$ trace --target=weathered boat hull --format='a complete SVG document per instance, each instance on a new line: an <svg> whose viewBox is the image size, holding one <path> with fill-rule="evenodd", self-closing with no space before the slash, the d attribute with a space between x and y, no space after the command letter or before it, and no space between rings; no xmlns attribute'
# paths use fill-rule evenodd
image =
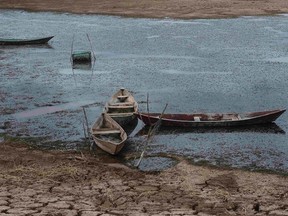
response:
<svg viewBox="0 0 288 216"><path fill-rule="evenodd" d="M120 126L124 127L134 120L136 116L133 114L138 111L138 104L135 100L131 93L127 90L125 89L121 89L115 93L111 98L109 102L105 104L104 112L105 112L117 122Z"/></svg>
<svg viewBox="0 0 288 216"><path fill-rule="evenodd" d="M196 127L194 128L201 127L232 127L250 125L270 123L275 121L278 117L286 111L285 109L280 109L276 110L267 111L259 112L255 112L239 114L232 113L220 114L209 113L207 114L200 113L190 114L163 114L161 121L161 125L165 126L178 127ZM154 125L160 118L161 113L136 113L135 115L147 125Z"/></svg>
<svg viewBox="0 0 288 216"><path fill-rule="evenodd" d="M27 45L40 44L44 44L48 43L49 39L50 40L55 36L52 36L43 38L27 39L0 39L0 45Z"/></svg>
<svg viewBox="0 0 288 216"><path fill-rule="evenodd" d="M110 154L115 155L116 155L121 151L125 144L124 142L118 145L111 144L110 142L104 142L103 140L95 138L93 138L95 143L96 143L96 145L104 151Z"/></svg>
<svg viewBox="0 0 288 216"><path fill-rule="evenodd" d="M119 153L124 146L127 139L127 135L126 133L121 126L108 115L104 113L101 114L101 115L96 121L93 125L91 129L91 134L94 141L97 146L103 150L113 155L115 155Z"/></svg>

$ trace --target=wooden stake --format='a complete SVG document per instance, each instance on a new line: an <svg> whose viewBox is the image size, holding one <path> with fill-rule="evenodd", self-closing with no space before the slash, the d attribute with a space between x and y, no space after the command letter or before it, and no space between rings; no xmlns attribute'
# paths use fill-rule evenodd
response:
<svg viewBox="0 0 288 216"><path fill-rule="evenodd" d="M147 93L147 102L146 100L147 106L147 111L149 114L149 93Z"/></svg>
<svg viewBox="0 0 288 216"><path fill-rule="evenodd" d="M87 137L85 125L83 120L82 124L85 138L86 142L87 141Z"/></svg>
<svg viewBox="0 0 288 216"><path fill-rule="evenodd" d="M71 45L70 60L72 72L75 84L77 87L77 83L74 71L73 62L72 53L73 53L74 39L75 35L73 34L72 44Z"/></svg>
<svg viewBox="0 0 288 216"><path fill-rule="evenodd" d="M168 105L167 103L165 106L165 107L162 112L159 118L159 119L154 126L150 126L148 132L146 142L143 150L138 161L138 162L135 167L137 168L139 167L142 160L150 142L155 134L156 134L156 132L160 126L161 124L162 117ZM148 102L148 99L147 100Z"/></svg>
<svg viewBox="0 0 288 216"><path fill-rule="evenodd" d="M71 47L70 60L72 67L73 69L73 62L72 55L73 51L74 39L75 35L73 34L72 42Z"/></svg>
<svg viewBox="0 0 288 216"><path fill-rule="evenodd" d="M95 53L94 53L91 41L89 37L88 33L86 34L88 39L88 40L90 44L91 50L93 55L93 59L95 62L96 58Z"/></svg>
<svg viewBox="0 0 288 216"><path fill-rule="evenodd" d="M83 110L86 123L87 134L90 142L90 150L92 150L93 142L91 139L92 137L90 133L90 130L88 124L88 119L86 113L86 111L84 107L82 107Z"/></svg>
<svg viewBox="0 0 288 216"><path fill-rule="evenodd" d="M86 35L90 44L91 51L93 56L93 65L91 62L91 77L90 82L92 80L93 72L94 72L94 68L96 60L96 56L94 52L90 38L88 34L88 32Z"/></svg>
<svg viewBox="0 0 288 216"><path fill-rule="evenodd" d="M147 108L146 106L147 110L149 123L151 125L150 115L149 104L149 93L147 93L147 99L146 104ZM151 126L148 131L148 135L149 133L149 132L151 128Z"/></svg>

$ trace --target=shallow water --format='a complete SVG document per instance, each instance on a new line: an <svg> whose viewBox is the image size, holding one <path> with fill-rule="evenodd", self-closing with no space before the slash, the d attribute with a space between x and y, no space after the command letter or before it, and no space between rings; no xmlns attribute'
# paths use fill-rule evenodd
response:
<svg viewBox="0 0 288 216"><path fill-rule="evenodd" d="M167 112L248 112L287 107L287 67L288 21L286 16L262 17L244 17L236 19L188 20L178 20L138 19L103 16L63 14L57 13L32 13L20 11L0 10L1 38L26 38L56 35L46 46L0 47L0 90L1 112L0 121L5 122L5 132L14 136L26 137L34 136L46 137L51 141L64 141L69 144L63 148L77 148L72 143L82 141L84 136L83 128L84 116L81 106L85 106L90 126L102 111L105 103L113 93L123 86L132 91L142 111L146 111L146 96L149 92L149 104L151 112L161 112L167 102ZM276 125L257 129L253 128L237 131L218 130L214 131L178 131L158 133L150 144L146 155L156 155L161 153L181 155L196 161L206 161L215 165L277 170L288 172L288 135L287 112L276 121ZM97 59L92 68L72 69L70 61L71 50L91 50L91 46L86 34L88 34ZM137 132L144 126L140 122L130 137L128 144L124 149L121 158L134 153L146 137Z"/></svg>

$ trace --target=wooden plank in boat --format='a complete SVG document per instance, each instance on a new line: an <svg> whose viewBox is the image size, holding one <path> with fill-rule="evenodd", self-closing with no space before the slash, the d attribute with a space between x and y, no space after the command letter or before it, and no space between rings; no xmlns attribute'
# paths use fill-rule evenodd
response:
<svg viewBox="0 0 288 216"><path fill-rule="evenodd" d="M113 117L116 116L127 116L134 115L134 113L132 112L128 112L130 113L108 113L108 115Z"/></svg>
<svg viewBox="0 0 288 216"><path fill-rule="evenodd" d="M92 133L95 135L106 134L110 134L121 133L120 130L115 129L117 130L113 130L109 129L111 130L105 130L93 131Z"/></svg>
<svg viewBox="0 0 288 216"><path fill-rule="evenodd" d="M122 95L124 96L120 95L122 96L117 96L117 97L120 102L124 102L128 97L128 95Z"/></svg>
<svg viewBox="0 0 288 216"><path fill-rule="evenodd" d="M107 105L112 106L118 106L116 107L121 106L133 106L134 105L133 102L117 102L113 103L110 103Z"/></svg>
<svg viewBox="0 0 288 216"><path fill-rule="evenodd" d="M119 104L121 105L115 105L117 106L112 105L108 106L109 109L113 109L114 108L115 109L116 108L118 109L121 108L119 109L124 108L122 109L126 108L124 109L128 108L126 109L130 108L134 108L134 106L132 105L123 105Z"/></svg>

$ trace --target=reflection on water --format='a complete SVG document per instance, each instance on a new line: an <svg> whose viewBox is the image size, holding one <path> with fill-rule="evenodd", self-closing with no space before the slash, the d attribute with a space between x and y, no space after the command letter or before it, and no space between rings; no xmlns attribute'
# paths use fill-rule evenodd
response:
<svg viewBox="0 0 288 216"><path fill-rule="evenodd" d="M191 76L200 75L223 75L225 76L230 75L233 73L231 72L227 72L211 71L191 71L193 72L189 71L172 70L160 70L159 72L163 73L163 74L180 75L193 75Z"/></svg>
<svg viewBox="0 0 288 216"><path fill-rule="evenodd" d="M87 70L91 71L92 70L92 66L91 62L87 63L73 63L72 67L74 68L72 69Z"/></svg>
<svg viewBox="0 0 288 216"><path fill-rule="evenodd" d="M58 112L70 109L79 108L79 107L95 103L95 101L77 101L79 102L74 102L62 104L61 105L49 106L41 107L36 109L30 110L25 111L13 114L14 117L17 118L29 118L47 114L52 113Z"/></svg>
<svg viewBox="0 0 288 216"><path fill-rule="evenodd" d="M134 118L131 122L128 122L130 123L124 126L123 127L123 128L127 134L128 136L132 134L133 130L134 131L138 124L138 118Z"/></svg>
<svg viewBox="0 0 288 216"><path fill-rule="evenodd" d="M268 123L270 124L244 126L234 127L230 127L200 128L187 128L167 127L161 126L159 130L158 129L157 134L165 135L165 134L169 135L174 134L195 133L262 133L281 134L285 134L285 131L275 123ZM147 134L149 130L149 126L145 126L136 134L139 136L147 135Z"/></svg>
<svg viewBox="0 0 288 216"><path fill-rule="evenodd" d="M266 60L269 61L279 63L288 63L288 57L286 56L284 57L273 58Z"/></svg>

